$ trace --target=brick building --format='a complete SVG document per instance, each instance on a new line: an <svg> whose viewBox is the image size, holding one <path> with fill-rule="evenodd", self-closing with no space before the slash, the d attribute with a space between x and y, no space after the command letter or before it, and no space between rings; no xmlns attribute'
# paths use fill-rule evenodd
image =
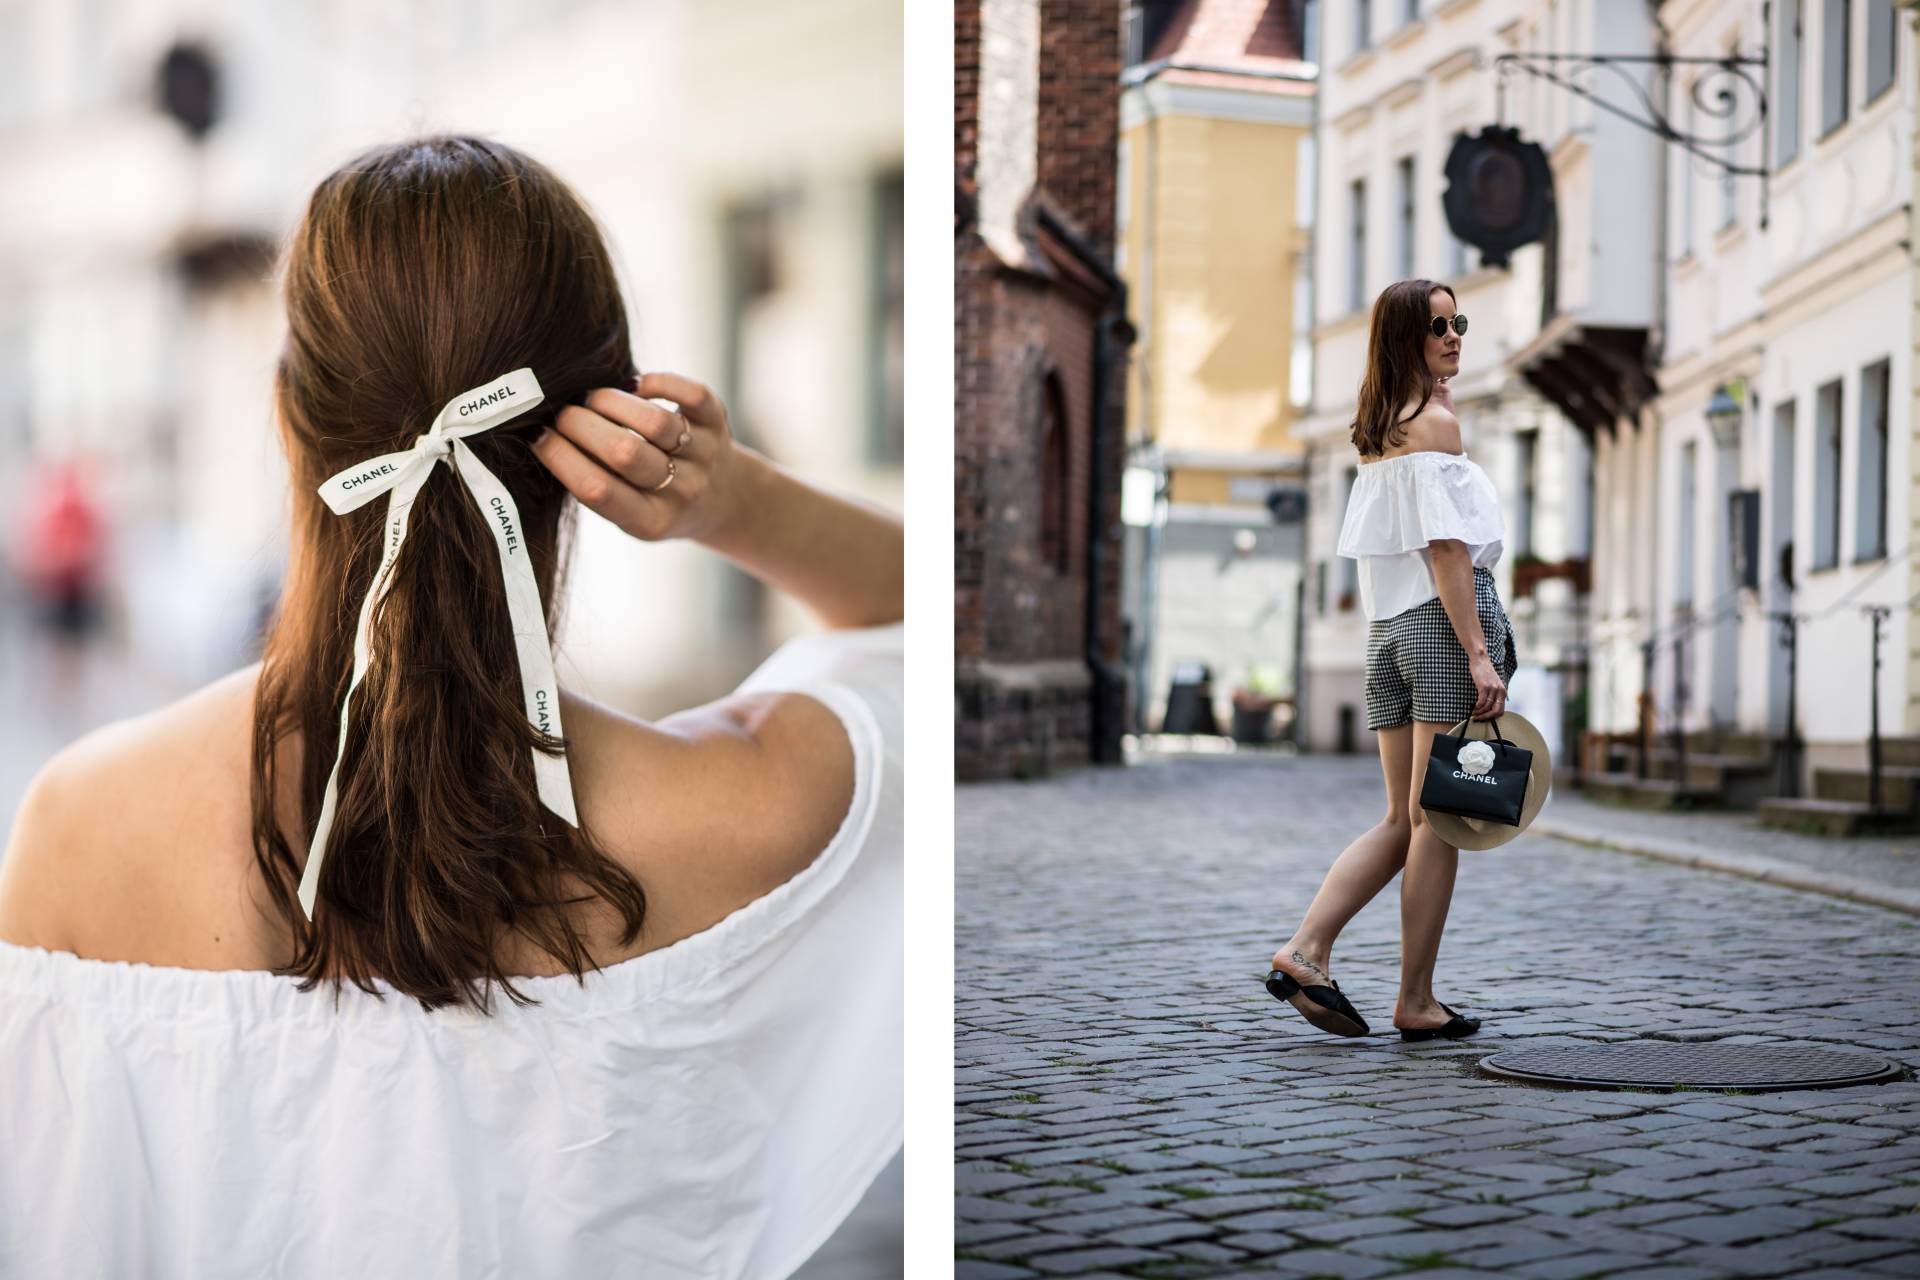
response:
<svg viewBox="0 0 1920 1280"><path fill-rule="evenodd" d="M1125 317L1125 288L1113 270L1116 156L1123 11L1119 0L960 0L956 5L956 401L955 405L956 775L963 780L1041 774L1066 766L1119 760L1127 681L1122 665L1119 485L1123 444L1125 367L1133 336Z"/></svg>

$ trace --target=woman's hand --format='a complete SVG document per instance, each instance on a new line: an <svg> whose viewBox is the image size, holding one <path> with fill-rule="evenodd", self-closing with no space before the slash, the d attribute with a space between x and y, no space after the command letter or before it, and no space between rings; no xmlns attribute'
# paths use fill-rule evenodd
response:
<svg viewBox="0 0 1920 1280"><path fill-rule="evenodd" d="M1507 687L1495 670L1489 656L1483 654L1470 660L1470 672L1476 688L1476 700L1472 716L1476 720L1488 720L1504 712L1507 694Z"/></svg>
<svg viewBox="0 0 1920 1280"><path fill-rule="evenodd" d="M584 407L566 406L532 447L536 456L580 502L638 539L690 538L807 605L828 627L883 625L901 620L904 590L904 538L899 516L866 501L818 488L732 438L725 407L708 387L679 375L653 372L638 379L631 390L595 388ZM676 413L649 403L654 396L679 406Z"/></svg>
<svg viewBox="0 0 1920 1280"><path fill-rule="evenodd" d="M707 537L729 518L737 494L733 479L735 451L725 406L707 386L673 373L649 373L635 380L634 391L599 387L587 395L585 407L568 405L556 415L555 428L544 432L532 445L536 456L582 504L633 536L646 541ZM678 406L678 413L654 405L648 397L663 398Z"/></svg>

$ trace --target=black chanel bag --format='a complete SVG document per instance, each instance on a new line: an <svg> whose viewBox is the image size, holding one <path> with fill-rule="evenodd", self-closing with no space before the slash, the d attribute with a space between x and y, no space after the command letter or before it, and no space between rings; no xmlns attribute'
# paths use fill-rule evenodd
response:
<svg viewBox="0 0 1920 1280"><path fill-rule="evenodd" d="M1434 735L1420 798L1422 808L1512 826L1520 825L1531 772L1532 752L1499 736L1498 717L1492 721L1492 738L1456 736L1469 722L1470 718L1455 724L1453 732Z"/></svg>

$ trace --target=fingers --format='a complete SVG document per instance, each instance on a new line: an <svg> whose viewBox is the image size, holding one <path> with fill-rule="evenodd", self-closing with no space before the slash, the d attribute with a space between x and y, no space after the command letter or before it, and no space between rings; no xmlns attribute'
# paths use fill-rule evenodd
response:
<svg viewBox="0 0 1920 1280"><path fill-rule="evenodd" d="M704 385L675 374L651 374L629 380L627 389L607 387L592 389L580 405L566 405L555 415L553 428L533 443L534 454L579 501L631 535L646 540L698 535L701 517L688 514L703 511L710 522L717 507L703 497L724 469L730 447L724 404ZM677 411L651 402L655 396L681 406Z"/></svg>
<svg viewBox="0 0 1920 1280"><path fill-rule="evenodd" d="M1496 681L1479 692L1480 701L1483 705L1477 708L1476 719L1491 719L1505 712L1506 690L1504 685Z"/></svg>
<svg viewBox="0 0 1920 1280"><path fill-rule="evenodd" d="M605 399L598 399L596 404L619 409L630 422L612 420L599 409L567 405L555 416L555 430L575 447L610 472L638 488L649 491L666 479L668 469L666 452L633 424L650 416L631 406L613 406ZM635 405L645 404L620 392L602 389L590 394L590 403L601 397L621 397ZM674 421L677 438L678 420L653 406L645 406L654 413Z"/></svg>
<svg viewBox="0 0 1920 1280"><path fill-rule="evenodd" d="M694 426L722 429L726 427L725 407L707 386L681 375L663 372L654 372L643 375L637 382L639 396L663 398L676 404Z"/></svg>
<svg viewBox="0 0 1920 1280"><path fill-rule="evenodd" d="M633 536L649 538L661 517L659 501L600 464L568 436L551 430L542 434L532 445L535 455L581 503Z"/></svg>
<svg viewBox="0 0 1920 1280"><path fill-rule="evenodd" d="M689 434L682 415L623 390L612 388L597 388L586 395L585 408L617 425L637 433L665 453L675 453L681 434Z"/></svg>
<svg viewBox="0 0 1920 1280"><path fill-rule="evenodd" d="M1491 719L1504 711L1507 691L1505 685L1496 677L1483 685L1476 680L1476 699L1472 715L1474 719L1481 720Z"/></svg>

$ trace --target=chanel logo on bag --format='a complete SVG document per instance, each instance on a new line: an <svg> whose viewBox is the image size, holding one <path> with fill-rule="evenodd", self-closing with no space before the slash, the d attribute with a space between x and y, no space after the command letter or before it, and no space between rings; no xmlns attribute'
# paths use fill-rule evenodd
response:
<svg viewBox="0 0 1920 1280"><path fill-rule="evenodd" d="M1495 761L1495 753L1490 744L1484 741L1474 741L1463 746L1457 756L1457 761L1466 774L1471 776L1476 780L1490 771Z"/></svg>

